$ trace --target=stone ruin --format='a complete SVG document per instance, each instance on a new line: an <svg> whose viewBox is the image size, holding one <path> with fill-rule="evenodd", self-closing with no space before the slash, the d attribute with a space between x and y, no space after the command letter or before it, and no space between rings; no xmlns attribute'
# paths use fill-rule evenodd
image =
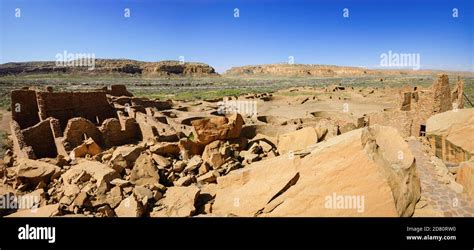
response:
<svg viewBox="0 0 474 250"><path fill-rule="evenodd" d="M9 152L4 159L3 175L11 193L27 193L40 197L41 204L35 216L64 216L73 214L86 216L105 217L243 216L247 217L318 216L360 216L397 217L418 216L428 199L421 176L436 175L437 180L458 193L465 189L473 198L474 141L470 135L474 134L474 109L462 109L463 84L460 79L451 94L447 76L440 76L431 89L417 88L400 91L401 101L397 109L363 115L348 112L314 111L306 117L289 119L263 113L259 116L243 116L237 113L219 115L217 103L202 101L190 103L153 100L135 97L122 86L118 85L87 92L55 93L50 87L45 91L23 89L12 92L12 132L15 153ZM326 202L328 195L349 191L367 198L366 210L327 209ZM327 87L324 93L355 92L353 87ZM258 98L263 103L272 100L272 94L244 95L245 100ZM377 95L378 88L357 89L357 96ZM32 216L28 210L8 211L8 217ZM454 176L443 162L460 164L459 173ZM309 101L295 98L295 103L303 104ZM424 129L426 124L426 138L418 137ZM436 173L419 171L433 167ZM438 195L438 190L427 193Z"/></svg>
<svg viewBox="0 0 474 250"><path fill-rule="evenodd" d="M53 158L59 155L67 157L69 153L82 144L84 140L90 138L101 148L108 148L135 142L152 137L158 133L155 120L152 114L154 110L162 110L171 107L170 102L135 98L123 85L113 85L111 89L105 88L93 91L81 92L53 92L51 87L44 91L32 89L15 90L11 92L11 100L12 118L11 127L14 150L18 157L37 159L46 157Z"/></svg>
<svg viewBox="0 0 474 250"><path fill-rule="evenodd" d="M458 78L454 91L451 93L448 76L444 74L438 76L437 81L432 85L431 89L424 89L422 90L417 87L401 92L401 100L400 109L382 112L368 114L368 124L377 124L394 127L405 137L412 136L424 136L426 125L428 118L436 114L445 112L453 109L460 109L464 108L464 99L463 95L464 89L464 84L462 80Z"/></svg>

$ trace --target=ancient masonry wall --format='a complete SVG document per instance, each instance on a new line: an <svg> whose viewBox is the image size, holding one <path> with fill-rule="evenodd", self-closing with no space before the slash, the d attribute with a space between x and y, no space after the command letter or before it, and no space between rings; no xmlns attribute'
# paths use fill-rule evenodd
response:
<svg viewBox="0 0 474 250"><path fill-rule="evenodd" d="M36 124L40 121L38 113L38 108L36 96L36 91L32 90L15 90L11 92L11 101L12 119L17 122L21 129L27 128Z"/></svg>
<svg viewBox="0 0 474 250"><path fill-rule="evenodd" d="M440 77L439 75L437 82L432 86L433 88L434 98L433 113L440 113L451 110L453 106L451 101L451 93L449 83L449 79L447 75L441 75Z"/></svg>
<svg viewBox="0 0 474 250"><path fill-rule="evenodd" d="M369 125L376 124L395 127L404 137L411 136L419 136L420 134L422 125L425 125L427 119L435 114L447 111L453 109L453 100L458 98L452 98L449 83L448 75L440 75L436 81L429 90L419 90L418 88L407 92L402 93L402 98L400 110L388 112L373 113L368 115ZM456 90L456 94L463 92L463 84L458 80Z"/></svg>
<svg viewBox="0 0 474 250"><path fill-rule="evenodd" d="M431 147L434 154L445 162L453 163L454 164L458 164L465 161L467 161L473 156L462 148L452 143L444 136L429 135L428 138Z"/></svg>
<svg viewBox="0 0 474 250"><path fill-rule="evenodd" d="M110 92L115 95L133 96L124 86L114 85L110 91L106 89L92 92L64 92L40 91L25 89L11 91L13 117L11 127L14 149L18 157L34 159L48 157L55 157L59 154L64 155L69 151L82 144L84 138L93 138L100 146L111 147L136 142L142 139L140 127L134 118L124 118L121 124L119 120L113 104L109 103L106 93Z"/></svg>
<svg viewBox="0 0 474 250"><path fill-rule="evenodd" d="M36 159L34 152L32 147L27 145L25 142L20 126L16 121L12 120L10 124L11 128L12 135L11 136L13 143L13 148L15 152L18 157L23 158Z"/></svg>
<svg viewBox="0 0 474 250"><path fill-rule="evenodd" d="M75 117L77 118L70 119L64 132L63 144L64 144L66 150L71 150L78 146L82 144L85 136L94 140L97 144L102 145L102 136L97 126L90 121L84 118L80 117Z"/></svg>
<svg viewBox="0 0 474 250"><path fill-rule="evenodd" d="M57 150L52 130L51 125L50 119L47 119L35 125L21 131L23 135L24 141L27 145L32 147L36 158L52 157L50 158L57 157Z"/></svg>
<svg viewBox="0 0 474 250"><path fill-rule="evenodd" d="M20 129L19 124L15 121L11 122L12 137L13 141L14 149L18 156L24 158L34 159L48 157L56 157L58 153L57 147L53 131L58 128L56 123L55 123L53 118L49 118L35 125L22 130Z"/></svg>
<svg viewBox="0 0 474 250"><path fill-rule="evenodd" d="M126 118L124 122L124 127L122 130L122 126L119 120L114 118L106 120L99 129L102 134L103 145L106 147L110 147L120 145L137 142L137 141L142 140L141 130L139 125L134 118Z"/></svg>
<svg viewBox="0 0 474 250"><path fill-rule="evenodd" d="M67 93L41 92L36 93L38 105L39 115L42 120L51 117L58 119L62 130L64 130L69 119L76 117L83 117L93 122L98 125L108 118L117 118L116 113L112 105L108 102L107 97L105 92L89 92Z"/></svg>

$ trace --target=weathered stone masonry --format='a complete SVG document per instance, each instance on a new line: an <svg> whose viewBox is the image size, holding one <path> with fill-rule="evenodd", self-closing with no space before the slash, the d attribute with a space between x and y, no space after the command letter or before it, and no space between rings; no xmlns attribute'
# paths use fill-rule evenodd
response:
<svg viewBox="0 0 474 250"><path fill-rule="evenodd" d="M59 154L66 156L68 152L83 143L84 139L91 138L97 143L104 148L137 142L142 139L140 127L134 118L123 115L123 112L115 112L114 103L108 101L107 93L131 95L124 86L115 85L111 90L106 89L88 92L54 92L50 89L43 91L28 89L15 90L11 92L12 106L12 118L11 127L14 149L18 156L32 159L48 157L55 157Z"/></svg>

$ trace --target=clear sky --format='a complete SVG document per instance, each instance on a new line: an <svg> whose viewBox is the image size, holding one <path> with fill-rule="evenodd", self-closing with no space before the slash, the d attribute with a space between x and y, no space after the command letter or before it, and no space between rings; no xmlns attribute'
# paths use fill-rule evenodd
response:
<svg viewBox="0 0 474 250"><path fill-rule="evenodd" d="M210 63L219 73L233 66L287 62L290 55L298 63L324 64L373 67L380 64L381 53L420 53L421 69L474 70L473 62L474 54L474 0L401 0L397 1L379 0L251 0L244 1L206 0L5 0L0 0L0 63L26 61L55 60L56 53L94 53L97 58L124 58L147 61L176 60L182 55L186 61ZM124 8L130 8L130 18L124 17ZM349 17L344 19L343 8L349 9ZM458 18L453 18L453 8L458 8ZM239 18L234 17L234 8L239 8ZM16 18L17 8L21 11L21 16Z"/></svg>

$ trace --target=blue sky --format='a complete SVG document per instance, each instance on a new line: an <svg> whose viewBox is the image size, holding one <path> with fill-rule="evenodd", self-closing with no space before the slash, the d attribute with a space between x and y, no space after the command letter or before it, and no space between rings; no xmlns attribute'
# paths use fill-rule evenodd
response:
<svg viewBox="0 0 474 250"><path fill-rule="evenodd" d="M290 55L296 63L303 63L374 67L380 63L380 55L390 50L395 53L420 53L421 69L473 70L474 48L474 0L401 0L397 1L379 0L249 0L245 1L205 0L0 0L0 62L54 60L57 53L94 53L97 58L125 58L148 61L178 60L181 55L187 61L208 63L220 72L234 66L287 62ZM130 18L124 17L124 8L130 8ZM349 9L349 18L343 18L343 8ZM453 7L459 10L459 18L453 18ZM234 8L239 8L239 18L234 17ZM15 11L19 7L22 17L15 17Z"/></svg>

